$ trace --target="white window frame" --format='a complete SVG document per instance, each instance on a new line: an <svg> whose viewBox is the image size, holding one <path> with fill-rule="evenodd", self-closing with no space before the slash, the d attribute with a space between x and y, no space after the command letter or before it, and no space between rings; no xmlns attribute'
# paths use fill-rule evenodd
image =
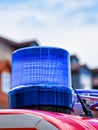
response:
<svg viewBox="0 0 98 130"><path fill-rule="evenodd" d="M11 78L11 74L8 72L3 71L1 74L1 90L5 93L7 94L10 88Z"/></svg>

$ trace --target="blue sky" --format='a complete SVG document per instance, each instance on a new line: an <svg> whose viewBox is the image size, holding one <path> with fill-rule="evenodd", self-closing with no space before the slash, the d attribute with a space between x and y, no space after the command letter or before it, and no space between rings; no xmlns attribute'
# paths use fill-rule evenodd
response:
<svg viewBox="0 0 98 130"><path fill-rule="evenodd" d="M81 64L82 63L86 63L89 67L98 67L98 14L98 0L0 0L0 35L11 39L12 40L21 41L34 39L38 40L41 45L46 46L54 46L63 48L69 51L70 54L77 54L77 55L80 59Z"/></svg>

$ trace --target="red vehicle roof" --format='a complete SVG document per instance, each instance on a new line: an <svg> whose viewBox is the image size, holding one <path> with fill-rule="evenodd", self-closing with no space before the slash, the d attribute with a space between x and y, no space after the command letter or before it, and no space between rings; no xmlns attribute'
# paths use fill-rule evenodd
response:
<svg viewBox="0 0 98 130"><path fill-rule="evenodd" d="M30 130L32 127L32 130L98 130L98 119L96 118L91 118L83 117L72 115L60 113L44 111L34 110L26 110L13 109L9 110L0 110L0 129L4 129L5 130L11 129L15 130L17 128L26 130Z"/></svg>

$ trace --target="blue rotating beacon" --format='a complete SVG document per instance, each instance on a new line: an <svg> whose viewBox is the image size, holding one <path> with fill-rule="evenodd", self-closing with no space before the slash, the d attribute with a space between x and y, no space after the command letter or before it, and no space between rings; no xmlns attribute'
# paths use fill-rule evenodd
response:
<svg viewBox="0 0 98 130"><path fill-rule="evenodd" d="M59 112L70 113L73 105L73 93L71 85L71 74L70 61L70 57L69 52L65 50L60 48L52 47L47 47L39 46L37 47L28 47L16 50L12 55L12 83L11 88L8 95L9 101L9 108L16 108L35 109L53 111Z"/></svg>

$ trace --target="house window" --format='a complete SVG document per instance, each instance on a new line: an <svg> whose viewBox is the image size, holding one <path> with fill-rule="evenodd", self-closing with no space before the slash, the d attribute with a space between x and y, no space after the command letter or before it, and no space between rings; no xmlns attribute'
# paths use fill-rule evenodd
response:
<svg viewBox="0 0 98 130"><path fill-rule="evenodd" d="M10 88L10 79L11 81L10 73L6 72L2 72L1 75L1 88L4 93L8 93L8 92Z"/></svg>
<svg viewBox="0 0 98 130"><path fill-rule="evenodd" d="M92 87L92 81L91 83L92 80L90 75L85 74L81 74L80 77L81 81L82 89L91 89Z"/></svg>

